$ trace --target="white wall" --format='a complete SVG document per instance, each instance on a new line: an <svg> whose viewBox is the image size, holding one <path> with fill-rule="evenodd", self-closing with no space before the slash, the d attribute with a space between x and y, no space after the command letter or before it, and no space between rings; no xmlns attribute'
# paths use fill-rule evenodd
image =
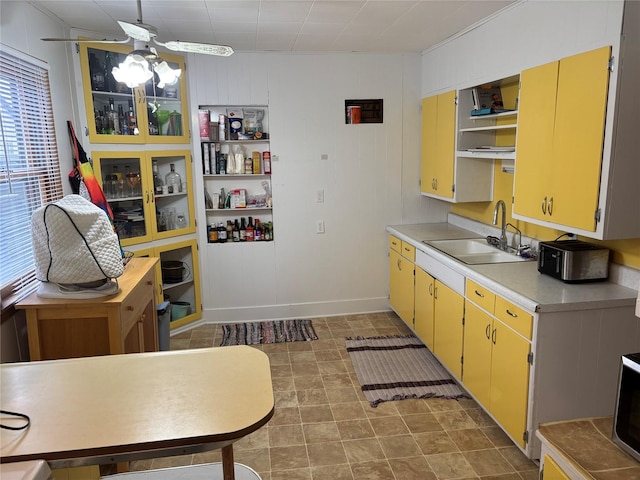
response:
<svg viewBox="0 0 640 480"><path fill-rule="evenodd" d="M228 58L199 57L188 59L192 121L192 129L197 127L198 105L235 105L268 104L272 154L280 158L273 163L274 224L276 240L272 245L207 245L203 232L200 236L200 249L205 319L212 321L241 320L339 314L387 309L387 263L385 226L390 224L446 221L446 205L419 196L420 120L419 55L293 54L236 54ZM384 102L384 124L344 125L344 100L352 98L382 98ZM326 234L315 234L316 220L325 220ZM324 188L325 203L315 203L315 191ZM198 154L194 163L197 174L202 172ZM198 195L198 211L203 209L202 195ZM193 152L199 152L199 145L194 141ZM321 160L322 153L328 155L328 160Z"/></svg>
<svg viewBox="0 0 640 480"><path fill-rule="evenodd" d="M517 3L486 23L463 35L424 53L422 57L421 92L422 97L453 88L465 88L517 74L525 69L606 45L618 45L623 7L623 0L557 1L544 1L534 0Z"/></svg>

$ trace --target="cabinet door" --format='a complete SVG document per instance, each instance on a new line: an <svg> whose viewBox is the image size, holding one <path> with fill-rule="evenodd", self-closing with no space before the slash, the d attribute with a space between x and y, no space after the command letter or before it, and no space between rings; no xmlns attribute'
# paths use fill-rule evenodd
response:
<svg viewBox="0 0 640 480"><path fill-rule="evenodd" d="M445 285L436 280L435 283L434 295L435 299L434 306L435 327L434 332L434 352L438 357L456 377L460 379L462 371L463 332L464 298L453 290Z"/></svg>
<svg viewBox="0 0 640 480"><path fill-rule="evenodd" d="M389 302L394 311L413 329L414 287L414 264L403 257L392 249L389 253L390 262L389 266L390 276Z"/></svg>
<svg viewBox="0 0 640 480"><path fill-rule="evenodd" d="M604 47L599 49L565 58L560 61L556 108L553 158L554 162L553 174L556 179L552 194L553 199L550 221L595 232L596 225L595 216L598 204L604 130L608 92L610 47Z"/></svg>
<svg viewBox="0 0 640 480"><path fill-rule="evenodd" d="M543 472L543 476L544 480L570 480L570 477L562 471L560 467L549 455L545 455L544 460Z"/></svg>
<svg viewBox="0 0 640 480"><path fill-rule="evenodd" d="M165 53L160 54L172 69L181 69L182 74L177 83L160 89L157 84L157 75L145 85L132 89L114 80L111 70L119 65L133 49L130 45L123 45L88 43L80 43L80 62L90 143L124 144L163 143L171 144L180 143L189 143L186 86L184 61L181 56Z"/></svg>
<svg viewBox="0 0 640 480"><path fill-rule="evenodd" d="M155 223L154 213L149 197L144 193L148 191L151 178L145 152L100 152L94 151L92 156L95 175L101 183L104 192L113 212L115 226L122 245L127 246L152 240L152 233Z"/></svg>
<svg viewBox="0 0 640 480"><path fill-rule="evenodd" d="M437 167L436 184L436 195L451 199L453 198L453 194L455 158L455 153L456 103L455 105L456 90L448 92L438 95L438 106L436 156Z"/></svg>
<svg viewBox="0 0 640 480"><path fill-rule="evenodd" d="M514 194L514 213L538 219L545 219L548 199L551 195L549 182L552 182L555 174L552 160L552 152L557 83L559 62L554 62L522 71L520 91L518 113L517 148Z"/></svg>
<svg viewBox="0 0 640 480"><path fill-rule="evenodd" d="M415 310L414 315L415 331L417 335L425 344L432 352L434 348L434 298L433 298L435 279L430 275L420 268L415 267Z"/></svg>
<svg viewBox="0 0 640 480"><path fill-rule="evenodd" d="M493 319L473 304L467 301L465 307L464 345L463 382L465 386L485 408L490 408L491 367L492 351L491 335Z"/></svg>
<svg viewBox="0 0 640 480"><path fill-rule="evenodd" d="M421 174L421 192L426 193L435 194L435 180L437 176L437 162L436 158L437 132L437 118L438 96L432 96L422 100L422 131Z"/></svg>
<svg viewBox="0 0 640 480"><path fill-rule="evenodd" d="M496 419L501 425L521 447L526 447L522 436L526 430L527 408L529 384L529 368L528 357L531 346L529 342L499 321L494 319L494 327L492 331L492 339L493 347L492 356L490 409Z"/></svg>

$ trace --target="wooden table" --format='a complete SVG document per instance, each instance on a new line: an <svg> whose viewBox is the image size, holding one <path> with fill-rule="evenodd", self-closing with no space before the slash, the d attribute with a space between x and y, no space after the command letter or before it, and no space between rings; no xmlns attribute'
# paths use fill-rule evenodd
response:
<svg viewBox="0 0 640 480"><path fill-rule="evenodd" d="M151 258L132 258L126 266L123 275L118 280L119 291L114 295L98 298L86 299L44 298L32 293L15 306L26 311L29 346L31 360L44 360L135 352L158 351L158 329L155 302L156 295L155 268L158 258Z"/></svg>
<svg viewBox="0 0 640 480"><path fill-rule="evenodd" d="M268 357L262 352L247 345L189 350L105 356L0 365L0 403L2 410L25 413L31 417L31 427L21 431L0 430L1 463L44 459L53 469L99 464L106 464L165 456L182 455L222 448L224 480L234 480L232 443L264 425L273 415L274 401ZM11 424L11 420L3 414L0 418L3 424Z"/></svg>

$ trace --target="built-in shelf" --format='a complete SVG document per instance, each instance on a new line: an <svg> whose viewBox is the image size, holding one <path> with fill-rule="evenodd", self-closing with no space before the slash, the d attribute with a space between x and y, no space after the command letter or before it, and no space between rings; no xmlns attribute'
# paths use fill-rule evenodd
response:
<svg viewBox="0 0 640 480"><path fill-rule="evenodd" d="M462 132L470 132L487 131L491 131L507 129L516 129L518 124L508 124L506 125L497 125L477 127L460 128L459 131Z"/></svg>
<svg viewBox="0 0 640 480"><path fill-rule="evenodd" d="M477 152L472 152L464 150L460 151L456 151L456 157L474 158L491 159L515 159L515 152L501 152L497 151Z"/></svg>

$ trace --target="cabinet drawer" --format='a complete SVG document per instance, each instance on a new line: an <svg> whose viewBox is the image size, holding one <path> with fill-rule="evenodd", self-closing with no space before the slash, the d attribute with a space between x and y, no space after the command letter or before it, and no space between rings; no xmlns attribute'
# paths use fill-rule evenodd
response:
<svg viewBox="0 0 640 480"><path fill-rule="evenodd" d="M416 251L414 246L407 242L403 241L402 242L402 250L401 252L402 256L413 262L415 262L415 253Z"/></svg>
<svg viewBox="0 0 640 480"><path fill-rule="evenodd" d="M495 316L500 320L522 335L531 340L532 338L533 315L529 313L506 300L496 295L495 304Z"/></svg>
<svg viewBox="0 0 640 480"><path fill-rule="evenodd" d="M389 248L399 253L401 253L402 247L402 241L396 237L392 235L389 235Z"/></svg>
<svg viewBox="0 0 640 480"><path fill-rule="evenodd" d="M495 294L486 288L479 285L471 280L467 279L465 287L466 298L467 298L488 312L494 314L495 298Z"/></svg>
<svg viewBox="0 0 640 480"><path fill-rule="evenodd" d="M149 301L153 302L155 298L155 293L153 287L153 271L150 271L129 294L123 302L120 309L121 326L121 332L125 338L127 334L140 318Z"/></svg>

